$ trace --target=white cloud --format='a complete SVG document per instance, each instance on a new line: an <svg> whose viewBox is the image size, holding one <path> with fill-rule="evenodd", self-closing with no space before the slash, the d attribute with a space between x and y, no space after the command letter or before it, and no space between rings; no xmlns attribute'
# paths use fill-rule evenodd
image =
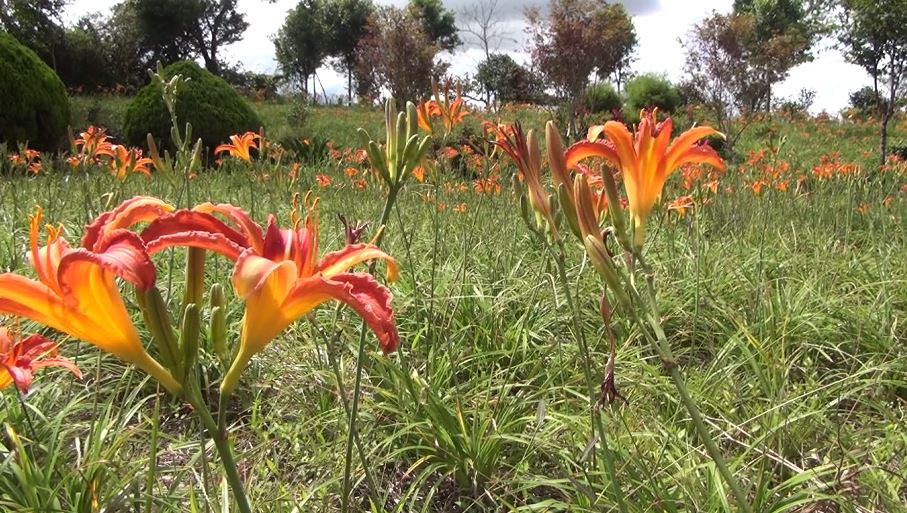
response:
<svg viewBox="0 0 907 513"><path fill-rule="evenodd" d="M724 13L731 9L733 0L622 0L633 16L639 42L633 71L666 73L673 81L683 77L684 52L679 40L685 37L691 26L716 10ZM775 88L780 97L794 97L801 88L816 90L814 110L836 112L847 104L849 92L868 84L868 77L859 67L846 63L840 53L830 47L818 51L817 58L792 70L788 79ZM245 13L250 26L243 40L224 48L222 57L232 63L240 63L245 69L271 74L277 70L272 39L285 19L286 12L297 4L297 0L281 0L271 3L261 0L240 0L239 9ZM504 44L503 49L521 63L528 60L522 15L525 6L546 4L548 0L499 0L499 7L512 41ZM473 73L482 56L478 49L467 47L445 58L451 65L451 71L458 74ZM74 21L84 13L109 10L118 0L74 0L67 9L66 21ZM331 95L345 93L346 78L327 67L318 72L322 87ZM457 11L475 0L446 0L445 4ZM402 5L406 0L383 0L378 3Z"/></svg>

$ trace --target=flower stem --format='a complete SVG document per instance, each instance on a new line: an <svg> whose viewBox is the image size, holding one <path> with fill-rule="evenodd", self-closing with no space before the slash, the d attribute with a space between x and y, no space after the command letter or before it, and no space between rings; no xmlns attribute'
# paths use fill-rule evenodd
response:
<svg viewBox="0 0 907 513"><path fill-rule="evenodd" d="M610 478L614 498L621 513L627 513L628 509L624 500L624 496L619 482L614 461L608 445L606 433L600 416L595 407L596 397L592 371L591 370L589 349L585 339L579 319L579 311L572 294L566 272L565 254L562 245L555 258L557 265L559 278L570 308L573 325L574 335L582 353L583 370L587 386L587 393L589 400L593 434L597 431L601 445L602 461L606 472Z"/></svg>
<svg viewBox="0 0 907 513"><path fill-rule="evenodd" d="M637 251L634 255L634 260L638 262L646 276L645 281L649 309L648 322L655 335L651 340L653 347L662 359L663 366L667 370L685 408L690 416L699 437L722 477L731 490L737 502L739 510L744 513L752 513L752 508L747 497L736 478L730 470L721 452L708 429L697 406L690 396L688 389L679 369L669 343L661 325L660 313L656 300L656 294L651 271L641 253Z"/></svg>
<svg viewBox="0 0 907 513"><path fill-rule="evenodd" d="M368 326L364 320L361 325L356 366L356 375L354 383L353 397L349 412L348 434L346 442L344 472L342 484L341 507L341 513L349 512L349 499L351 484L352 460L352 453L356 438L358 411L361 393L362 370L365 357L365 345ZM396 186L391 185L378 225L380 230L373 243L379 245L385 233L384 227L388 220L400 189Z"/></svg>
<svg viewBox="0 0 907 513"><path fill-rule="evenodd" d="M195 386L193 391L186 394L186 399L194 408L212 440L220 457L227 481L241 513L253 513L249 503L243 486L226 432L219 429L218 424L212 416L201 396L197 386Z"/></svg>

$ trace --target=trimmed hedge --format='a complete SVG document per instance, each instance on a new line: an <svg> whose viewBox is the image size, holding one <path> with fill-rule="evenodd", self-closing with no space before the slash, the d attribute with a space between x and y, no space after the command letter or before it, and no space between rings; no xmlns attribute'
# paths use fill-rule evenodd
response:
<svg viewBox="0 0 907 513"><path fill-rule="evenodd" d="M57 75L35 53L8 34L0 32L0 143L5 142L11 148L26 141L31 148L42 150L56 150L66 141L66 133L70 118L69 101L63 84Z"/></svg>
<svg viewBox="0 0 907 513"><path fill-rule="evenodd" d="M197 63L186 61L172 64L163 69L165 81L178 74L190 80L181 86L177 93L176 112L181 131L187 122L192 124L192 140L200 138L209 150L221 143L228 141L230 135L259 130L262 125L260 118L245 100L224 80L203 69ZM160 147L172 149L171 135L171 120L163 100L161 87L153 83L142 88L126 109L123 128L125 140L135 145L145 145L147 134L151 133Z"/></svg>

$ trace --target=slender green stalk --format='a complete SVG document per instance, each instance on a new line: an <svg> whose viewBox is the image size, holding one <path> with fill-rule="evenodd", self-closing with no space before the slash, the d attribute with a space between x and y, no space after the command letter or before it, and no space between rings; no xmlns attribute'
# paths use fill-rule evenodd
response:
<svg viewBox="0 0 907 513"><path fill-rule="evenodd" d="M186 399L194 408L212 440L221 458L222 466L225 472L225 476L241 513L252 513L237 467L230 445L225 432L221 431L202 398L196 384L191 391L187 390Z"/></svg>
<svg viewBox="0 0 907 513"><path fill-rule="evenodd" d="M595 409L596 398L594 382L590 361L591 357L579 320L579 311L571 291L567 275L564 249L562 244L558 253L555 258L559 277L570 308L573 325L574 335L582 353L583 370L587 386L587 395L589 399L593 433L597 431L601 445L602 461L606 472L610 478L612 491L619 510L623 513L627 513L628 511L623 492L620 485L615 465L607 440L607 436L600 415Z"/></svg>
<svg viewBox="0 0 907 513"><path fill-rule="evenodd" d="M146 481L146 488L145 513L151 513L153 505L153 492L156 479L157 467L157 452L160 422L160 386L159 384L155 399L154 411L152 421L152 428L150 444L149 466Z"/></svg>
<svg viewBox="0 0 907 513"><path fill-rule="evenodd" d="M637 251L634 255L634 260L638 262L646 276L645 280L649 311L647 320L655 334L654 338L649 337L654 348L662 360L662 364L668 372L684 406L690 416L699 437L722 477L730 488L737 502L739 509L744 513L752 513L752 508L747 497L739 483L730 470L721 452L708 429L697 406L690 396L684 379L681 374L666 336L661 326L660 313L656 300L656 294L651 271L641 253Z"/></svg>
<svg viewBox="0 0 907 513"><path fill-rule="evenodd" d="M356 371L352 401L349 412L348 434L346 444L345 455L344 474L342 483L341 512L348 513L351 482L352 460L352 453L356 438L358 411L361 393L362 370L365 357L365 344L368 326L364 320L361 326L358 347ZM389 190L381 216L378 224L380 231L375 240L375 245L379 244L385 233L384 228L388 220L400 189L392 185Z"/></svg>

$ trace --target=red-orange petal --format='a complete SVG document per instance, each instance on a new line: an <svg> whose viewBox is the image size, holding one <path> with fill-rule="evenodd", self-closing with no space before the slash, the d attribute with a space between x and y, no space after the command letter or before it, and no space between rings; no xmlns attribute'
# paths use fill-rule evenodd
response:
<svg viewBox="0 0 907 513"><path fill-rule="evenodd" d="M620 165L620 159L612 143L608 141L591 142L589 141L579 141L568 148L565 154L567 168L571 169L577 165L580 161L590 157L599 157L604 158L618 166Z"/></svg>

